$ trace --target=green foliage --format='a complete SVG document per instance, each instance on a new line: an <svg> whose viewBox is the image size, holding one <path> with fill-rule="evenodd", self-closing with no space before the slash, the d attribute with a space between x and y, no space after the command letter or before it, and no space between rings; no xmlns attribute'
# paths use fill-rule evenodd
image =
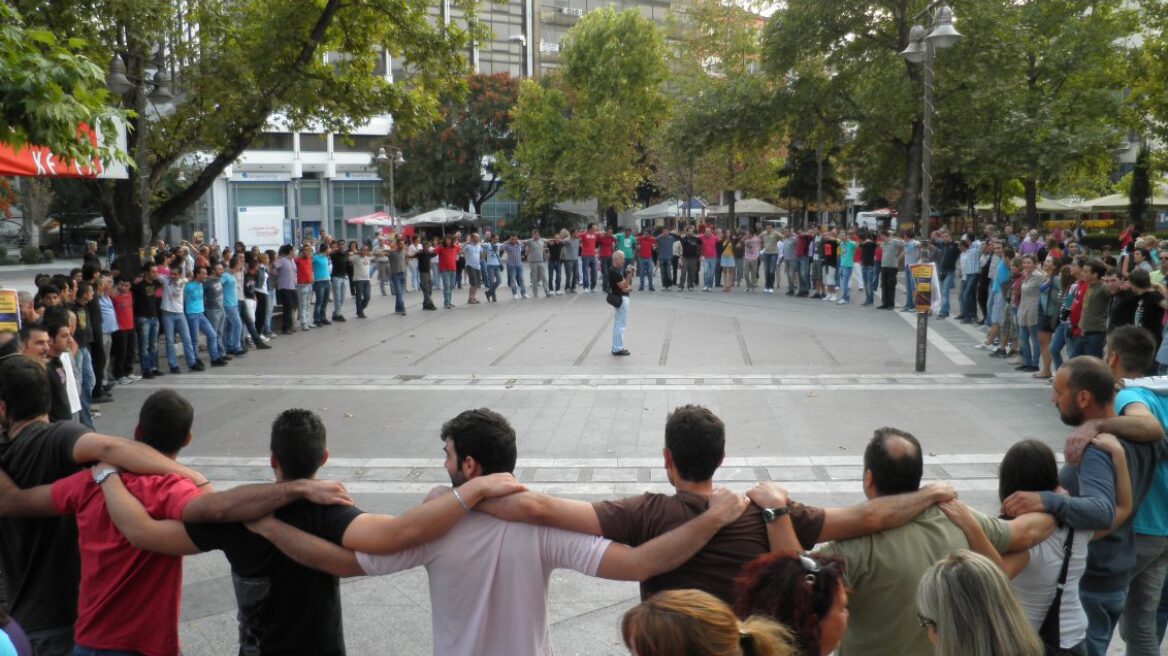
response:
<svg viewBox="0 0 1168 656"><path fill-rule="evenodd" d="M535 208L546 208L561 200L599 199L601 207L628 208L641 181L647 176L647 162L643 151L667 109L661 86L666 77L664 37L658 28L634 9L618 13L608 7L591 11L566 34L561 52L561 68L541 85L525 80L512 116L516 139L514 159L501 167L510 192Z"/></svg>
<svg viewBox="0 0 1168 656"><path fill-rule="evenodd" d="M37 247L29 245L23 248L21 252L21 260L22 264L36 264L41 263L42 259L41 251Z"/></svg>
<svg viewBox="0 0 1168 656"><path fill-rule="evenodd" d="M41 251L43 262L47 263L51 263L55 261L55 252L50 248L46 248Z"/></svg>
<svg viewBox="0 0 1168 656"><path fill-rule="evenodd" d="M149 135L142 172L148 176L149 197L140 195L138 172L132 171L129 180L102 183L101 209L120 253L135 252L143 243L142 203L150 203L148 233L155 233L184 213L240 155L272 119L287 130L308 127L345 134L377 115L392 114L399 128L424 125L437 115L440 95L464 85L469 63L460 53L473 41L487 37L477 16L475 0L454 0L449 4L465 18L448 23L431 19L429 3L404 3L394 0L347 2L340 0L241 0L233 2L188 2L177 0L97 0L83 4L16 0L39 11L24 13L40 27L70 37L86 37L92 59L106 62L117 50L131 80L142 80L154 64L156 46L164 46L166 68L174 71L173 91L178 98L174 109L139 111L132 118L127 146L135 154L139 135ZM383 51L409 62L409 78L392 83L372 73ZM158 189L167 170L182 159L191 181L172 191ZM137 88L119 100L141 109L148 106ZM197 166L189 156L197 151L203 155Z"/></svg>
<svg viewBox="0 0 1168 656"><path fill-rule="evenodd" d="M102 129L105 135L115 134L114 121L120 119L120 113L109 107L103 68L82 53L87 43L75 38L59 38L51 29L27 25L19 12L7 2L0 2L0 132L3 143L16 148L29 144L45 146L59 156L80 161L88 161L96 158L111 159L114 154L109 141L99 150L86 140L79 138L78 127L82 123Z"/></svg>
<svg viewBox="0 0 1168 656"><path fill-rule="evenodd" d="M515 137L511 127L510 110L518 101L519 80L506 74L470 76L466 94L448 93L443 95L438 121L431 125L420 126L406 133L402 147L405 163L397 170L395 200L399 208L414 208L425 210L448 203L460 207L474 206L476 212L500 189L500 168L493 162L510 160L514 153ZM484 179L483 157L489 158Z"/></svg>

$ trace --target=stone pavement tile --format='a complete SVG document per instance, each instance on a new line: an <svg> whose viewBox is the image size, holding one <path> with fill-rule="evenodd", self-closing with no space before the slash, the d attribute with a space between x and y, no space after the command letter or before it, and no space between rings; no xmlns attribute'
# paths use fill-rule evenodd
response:
<svg viewBox="0 0 1168 656"><path fill-rule="evenodd" d="M579 469L576 467L565 467L561 468L542 468L534 470L531 475L531 480L535 482L576 482L579 478Z"/></svg>
<svg viewBox="0 0 1168 656"><path fill-rule="evenodd" d="M816 480L820 477L816 470L810 467L768 467L767 470L772 480L782 484L788 481L812 481Z"/></svg>
<svg viewBox="0 0 1168 656"><path fill-rule="evenodd" d="M409 468L401 467L381 467L379 468L365 468L360 470L359 480L366 481L407 481L411 480L410 473L415 470ZM326 480L330 477L318 473L317 478ZM339 478L343 482L356 479Z"/></svg>
<svg viewBox="0 0 1168 656"><path fill-rule="evenodd" d="M825 468L829 477L834 480L840 480L854 481L862 479L863 470L863 466L830 466Z"/></svg>
<svg viewBox="0 0 1168 656"><path fill-rule="evenodd" d="M949 475L950 477L967 479L972 478L990 478L997 479L999 474L999 464L946 464L942 467Z"/></svg>
<svg viewBox="0 0 1168 656"><path fill-rule="evenodd" d="M592 472L590 480L594 482L634 482L638 480L638 473L636 469L630 468L594 468Z"/></svg>
<svg viewBox="0 0 1168 656"><path fill-rule="evenodd" d="M219 656L238 653L238 625L233 596L230 601L232 609L218 614L190 621L182 620L179 627L180 643L184 656Z"/></svg>
<svg viewBox="0 0 1168 656"><path fill-rule="evenodd" d="M715 471L714 482L727 481L745 481L752 482L757 481L757 476L753 469L749 467L722 467Z"/></svg>

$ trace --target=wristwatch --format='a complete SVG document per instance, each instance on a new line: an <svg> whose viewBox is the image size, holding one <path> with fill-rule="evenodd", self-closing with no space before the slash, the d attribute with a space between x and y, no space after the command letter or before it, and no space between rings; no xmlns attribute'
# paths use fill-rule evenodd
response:
<svg viewBox="0 0 1168 656"><path fill-rule="evenodd" d="M762 515L765 523L771 523L790 512L790 509L787 505L779 508L766 508L762 510Z"/></svg>
<svg viewBox="0 0 1168 656"><path fill-rule="evenodd" d="M92 472L94 482L100 487L108 477L118 473L118 469L114 467L105 467Z"/></svg>

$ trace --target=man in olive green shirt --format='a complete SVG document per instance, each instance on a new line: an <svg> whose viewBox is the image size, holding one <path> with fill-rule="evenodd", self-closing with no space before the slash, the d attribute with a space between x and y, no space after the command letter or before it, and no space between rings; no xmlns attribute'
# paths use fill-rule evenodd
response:
<svg viewBox="0 0 1168 656"><path fill-rule="evenodd" d="M971 548L964 534L938 507L930 507L906 525L870 535L827 544L821 551L844 558L851 613L848 627L837 654L841 656L931 656L935 652L917 618L916 594L920 578L932 564L958 548ZM918 490L923 471L923 458L919 443L912 435L894 428L879 428L865 450L863 484L868 499ZM971 511L994 547L1002 552L1026 549L1045 538L1054 524L1047 516L1038 514L1027 515L1009 522L984 516Z"/></svg>

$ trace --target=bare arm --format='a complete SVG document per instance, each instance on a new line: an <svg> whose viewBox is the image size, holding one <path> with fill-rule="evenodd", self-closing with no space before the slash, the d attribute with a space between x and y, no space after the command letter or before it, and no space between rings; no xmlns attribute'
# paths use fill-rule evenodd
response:
<svg viewBox="0 0 1168 656"><path fill-rule="evenodd" d="M52 485L42 485L26 489L21 488L4 472L0 469L0 517L24 517L50 517L59 515L52 501L51 494Z"/></svg>
<svg viewBox="0 0 1168 656"><path fill-rule="evenodd" d="M855 506L826 509L824 524L819 537L820 541L845 540L874 533L903 525L931 506L956 498L956 493L949 484L940 482L926 485L916 492L878 497Z"/></svg>
<svg viewBox="0 0 1168 656"><path fill-rule="evenodd" d="M115 525L131 545L139 549L167 555L178 556L196 554L201 552L190 539L183 523L175 520L157 520L148 513L137 498L130 493L118 475L107 476L101 487L105 498L106 509Z"/></svg>
<svg viewBox="0 0 1168 656"><path fill-rule="evenodd" d="M344 534L342 542L346 548L373 554L387 554L428 543L446 534L467 511L452 492L446 492L397 516L367 513L359 516L350 523ZM483 498L512 494L523 489L511 474L493 474L472 479L458 488L463 503L474 508Z"/></svg>
<svg viewBox="0 0 1168 656"><path fill-rule="evenodd" d="M93 433L88 433L81 436L74 445L73 458L77 464L104 462L125 471L147 475L153 474L162 475L173 473L183 476L198 485L205 483L207 478L192 468L185 466L162 454L146 444L123 438Z"/></svg>
<svg viewBox="0 0 1168 656"><path fill-rule="evenodd" d="M513 495L487 500L476 506L477 510L506 521L515 521L553 527L568 531L598 536L602 535L599 519L591 503L575 500L560 498L532 491L526 491Z"/></svg>
<svg viewBox="0 0 1168 656"><path fill-rule="evenodd" d="M802 546L798 539L792 520L789 513L784 514L767 524L767 532L771 553L798 553L802 551ZM789 501L786 490L776 484L769 482L761 482L747 492L747 497L756 505L764 509L770 508L779 509L788 508Z"/></svg>
<svg viewBox="0 0 1168 656"><path fill-rule="evenodd" d="M954 500L938 504L938 508L949 518L952 523L962 530L966 537L971 550L988 558L1005 571L1004 562L1000 554L990 541L979 523L974 519L967 506L959 501Z"/></svg>
<svg viewBox="0 0 1168 656"><path fill-rule="evenodd" d="M365 575L357 561L355 552L294 527L269 516L247 524L248 529L267 539L290 559L302 565L339 577L349 577Z"/></svg>
<svg viewBox="0 0 1168 656"><path fill-rule="evenodd" d="M694 519L635 548L613 543L604 554L597 575L607 579L641 581L677 568L694 556L722 527L738 518L746 508L747 500L721 487L711 496L709 509Z"/></svg>
<svg viewBox="0 0 1168 656"><path fill-rule="evenodd" d="M251 521L269 514L295 501L304 499L323 505L341 504L353 505L342 484L336 482L309 480L295 480L276 483L245 485L220 493L205 493L191 500L183 509L182 521L193 523L222 523Z"/></svg>

